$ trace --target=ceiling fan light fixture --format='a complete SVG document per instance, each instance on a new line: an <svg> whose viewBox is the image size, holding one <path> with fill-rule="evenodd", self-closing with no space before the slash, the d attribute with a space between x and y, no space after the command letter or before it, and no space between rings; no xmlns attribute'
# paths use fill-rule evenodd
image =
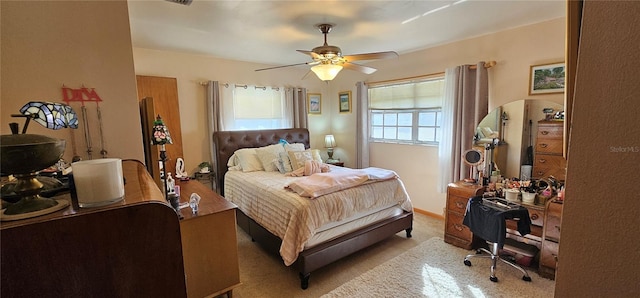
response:
<svg viewBox="0 0 640 298"><path fill-rule="evenodd" d="M311 67L311 69L317 76L317 77L323 81L329 81L333 80L342 69L343 67L342 65L328 64L321 64Z"/></svg>

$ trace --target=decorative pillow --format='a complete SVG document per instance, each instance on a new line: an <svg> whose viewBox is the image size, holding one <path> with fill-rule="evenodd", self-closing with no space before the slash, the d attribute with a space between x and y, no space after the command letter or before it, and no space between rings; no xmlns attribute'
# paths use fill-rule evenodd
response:
<svg viewBox="0 0 640 298"><path fill-rule="evenodd" d="M227 165L228 167L232 167L238 165L239 165L238 158L235 152L234 153L229 159Z"/></svg>
<svg viewBox="0 0 640 298"><path fill-rule="evenodd" d="M279 157L278 162L282 164L282 168L283 168L285 173L293 171L292 165L289 157L287 152L281 152L280 154L279 152Z"/></svg>
<svg viewBox="0 0 640 298"><path fill-rule="evenodd" d="M279 159L279 152L286 152L283 146L279 144L274 144L264 147L256 148L256 153L265 171L270 172L276 171L278 170L276 166L273 162L274 159Z"/></svg>
<svg viewBox="0 0 640 298"><path fill-rule="evenodd" d="M239 163L241 167L243 172L262 171L264 170L263 166L258 157L255 148L244 148L236 151L234 154L236 154L239 160Z"/></svg>
<svg viewBox="0 0 640 298"><path fill-rule="evenodd" d="M310 151L312 156L313 160L321 163L323 162L320 154L320 150L316 149L309 149L305 151Z"/></svg>
<svg viewBox="0 0 640 298"><path fill-rule="evenodd" d="M279 157L279 158L273 160L273 163L276 168L277 168L278 172L283 173L281 174L287 173L285 168L283 160Z"/></svg>
<svg viewBox="0 0 640 298"><path fill-rule="evenodd" d="M286 144L284 145L284 149L287 151L304 151L305 149L305 147L303 143L294 143L292 144Z"/></svg>
<svg viewBox="0 0 640 298"><path fill-rule="evenodd" d="M302 167L304 167L306 161L309 160L314 160L310 151L288 151L289 158L291 162L292 168L294 171Z"/></svg>

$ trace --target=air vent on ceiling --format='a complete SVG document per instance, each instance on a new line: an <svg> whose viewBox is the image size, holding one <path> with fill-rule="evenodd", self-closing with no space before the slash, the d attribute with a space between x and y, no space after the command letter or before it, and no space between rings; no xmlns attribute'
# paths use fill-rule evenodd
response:
<svg viewBox="0 0 640 298"><path fill-rule="evenodd" d="M165 0L167 1L179 4L185 5L189 5L191 4L193 0Z"/></svg>

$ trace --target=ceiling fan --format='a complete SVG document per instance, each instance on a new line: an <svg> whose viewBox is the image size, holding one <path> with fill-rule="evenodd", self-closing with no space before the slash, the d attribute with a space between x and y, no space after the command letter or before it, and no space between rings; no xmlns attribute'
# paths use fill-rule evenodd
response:
<svg viewBox="0 0 640 298"><path fill-rule="evenodd" d="M323 81L330 81L344 68L361 72L367 74L373 73L378 69L353 63L351 61L385 59L398 57L397 53L392 51L358 54L342 56L340 47L327 44L327 35L333 27L333 24L318 24L316 26L324 36L324 45L313 48L311 51L305 50L296 50L299 52L311 56L312 61L301 63L258 69L255 71L260 71L302 65L310 65L313 72Z"/></svg>

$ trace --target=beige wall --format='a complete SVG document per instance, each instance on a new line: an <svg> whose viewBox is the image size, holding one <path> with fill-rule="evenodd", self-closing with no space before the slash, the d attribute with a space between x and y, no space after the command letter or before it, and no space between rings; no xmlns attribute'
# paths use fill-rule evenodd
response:
<svg viewBox="0 0 640 298"><path fill-rule="evenodd" d="M640 89L637 72L640 64L640 23L637 17L640 13L640 3L631 1L586 1L584 7L581 39L576 78L575 103L573 107L567 177L566 201L564 205L556 289L556 297L637 297L640 293L640 284L638 276L640 261L640 241L636 233L640 218L640 186L637 182L640 170L640 128L638 124Z"/></svg>
<svg viewBox="0 0 640 298"><path fill-rule="evenodd" d="M19 109L29 101L43 101L62 102L62 86L76 89L84 86L94 88L103 101L100 105L103 118L105 147L110 157L128 158L144 160L136 91L127 3L125 0L112 1L1 1L2 50L0 131L4 134L10 134L8 123L17 121L22 128L25 119L12 118L10 114L19 114ZM28 133L41 134L66 139L67 145L64 157L70 162L73 155L71 134L74 132L78 153L82 158L87 158L83 129L49 130L33 122L29 126ZM95 103L88 103L87 108L94 153L92 157L97 158L101 149L99 130ZM80 103L71 104L81 118Z"/></svg>

